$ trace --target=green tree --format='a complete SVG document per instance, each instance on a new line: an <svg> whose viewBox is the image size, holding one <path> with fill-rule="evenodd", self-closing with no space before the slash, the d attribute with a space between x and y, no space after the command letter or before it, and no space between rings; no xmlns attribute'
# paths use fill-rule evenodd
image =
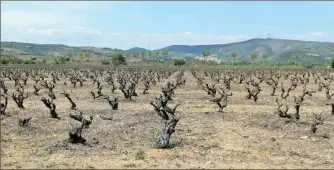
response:
<svg viewBox="0 0 334 170"><path fill-rule="evenodd" d="M204 60L205 64L206 63L208 56L212 53L208 50L203 50L202 53Z"/></svg>
<svg viewBox="0 0 334 170"><path fill-rule="evenodd" d="M80 52L79 56L82 58L85 56L85 52Z"/></svg>
<svg viewBox="0 0 334 170"><path fill-rule="evenodd" d="M132 57L136 58L136 56L137 56L135 52L132 52L131 55Z"/></svg>
<svg viewBox="0 0 334 170"><path fill-rule="evenodd" d="M152 51L148 51L148 55L150 62L152 59Z"/></svg>
<svg viewBox="0 0 334 170"><path fill-rule="evenodd" d="M234 66L234 62L238 54L237 52L232 52L232 54L231 54L233 59L232 60L232 66Z"/></svg>
<svg viewBox="0 0 334 170"><path fill-rule="evenodd" d="M72 51L68 52L68 57L71 58L73 57L73 53L71 52Z"/></svg>
<svg viewBox="0 0 334 170"><path fill-rule="evenodd" d="M177 66L181 66L185 64L185 60L183 59L174 59L174 65Z"/></svg>
<svg viewBox="0 0 334 170"><path fill-rule="evenodd" d="M42 60L42 63L45 64L47 63L47 58L44 57Z"/></svg>
<svg viewBox="0 0 334 170"><path fill-rule="evenodd" d="M163 50L162 53L163 58L164 56L164 61L166 61L168 57L168 50Z"/></svg>
<svg viewBox="0 0 334 170"><path fill-rule="evenodd" d="M106 60L101 60L101 64L104 65L109 65L110 63L110 61Z"/></svg>
<svg viewBox="0 0 334 170"><path fill-rule="evenodd" d="M145 58L145 51L141 51L140 54L142 58L143 61Z"/></svg>
<svg viewBox="0 0 334 170"><path fill-rule="evenodd" d="M84 55L87 61L89 61L90 56L91 58L91 53L87 52L85 52Z"/></svg>
<svg viewBox="0 0 334 170"><path fill-rule="evenodd" d="M31 61L33 60L28 59L26 60L24 60L23 63L26 64L31 64Z"/></svg>
<svg viewBox="0 0 334 170"><path fill-rule="evenodd" d="M62 64L66 64L66 58L63 56L62 55L59 59L59 63Z"/></svg>
<svg viewBox="0 0 334 170"><path fill-rule="evenodd" d="M159 51L156 51L156 55L155 53L156 58L159 58Z"/></svg>
<svg viewBox="0 0 334 170"><path fill-rule="evenodd" d="M334 58L331 63L331 68L334 68Z"/></svg>
<svg viewBox="0 0 334 170"><path fill-rule="evenodd" d="M258 56L258 52L254 51L254 53L253 51L251 55L252 63L252 67L254 67L254 61Z"/></svg>
<svg viewBox="0 0 334 170"><path fill-rule="evenodd" d="M267 52L263 52L265 53L262 53L263 63L264 65L267 58L269 55Z"/></svg>
<svg viewBox="0 0 334 170"><path fill-rule="evenodd" d="M122 55L126 58L129 56L129 52L125 52L127 51L123 52L122 51Z"/></svg>
<svg viewBox="0 0 334 170"><path fill-rule="evenodd" d="M127 63L126 64L126 60L125 56L124 58L122 54L115 54L117 55L113 55L112 58L112 63L117 66L120 65L126 65Z"/></svg>
<svg viewBox="0 0 334 170"><path fill-rule="evenodd" d="M296 53L295 56L294 64L296 68L297 66L297 60L301 57L300 53Z"/></svg>
<svg viewBox="0 0 334 170"><path fill-rule="evenodd" d="M1 64L4 64L5 65L9 63L9 59L3 58L0 59Z"/></svg>
<svg viewBox="0 0 334 170"><path fill-rule="evenodd" d="M17 57L10 57L9 60L11 63L12 64L22 64L24 61L21 59Z"/></svg>

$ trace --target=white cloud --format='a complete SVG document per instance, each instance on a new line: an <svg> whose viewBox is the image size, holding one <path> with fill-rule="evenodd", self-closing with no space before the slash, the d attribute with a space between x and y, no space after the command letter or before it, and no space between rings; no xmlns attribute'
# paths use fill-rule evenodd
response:
<svg viewBox="0 0 334 170"><path fill-rule="evenodd" d="M57 24L62 23L69 19L71 17L61 14L52 14L44 12L1 12L1 27L5 26L18 27L36 26L45 25Z"/></svg>
<svg viewBox="0 0 334 170"><path fill-rule="evenodd" d="M310 32L308 33L298 34L286 35L282 36L282 38L289 39L299 40L310 41L323 41L332 42L334 39L331 35L325 32Z"/></svg>
<svg viewBox="0 0 334 170"><path fill-rule="evenodd" d="M47 27L53 25L65 25L77 24L84 25L88 22L85 15L87 10L96 12L103 11L109 9L115 3L97 2L80 1L56 2L52 1L46 2L48 1L41 2L33 1L31 2L5 2L1 4L1 27L5 26L8 27L18 28L25 27L33 27L37 28L42 27ZM21 6L18 10L15 6Z"/></svg>
<svg viewBox="0 0 334 170"><path fill-rule="evenodd" d="M95 36L100 36L102 35L101 31L96 29L88 28L81 26L79 27L73 27L72 33L73 32L86 34L97 35Z"/></svg>
<svg viewBox="0 0 334 170"><path fill-rule="evenodd" d="M62 29L38 29L30 28L27 32L31 34L35 34L43 36L53 36L62 35L66 33L66 31Z"/></svg>
<svg viewBox="0 0 334 170"><path fill-rule="evenodd" d="M80 35L84 36L88 35L93 36L101 36L102 34L100 30L92 29L93 28L79 27L74 27L59 29L41 29L35 28L31 27L33 28L19 28L15 30L5 29L3 30L4 34L12 36L14 36L18 34L26 34L27 36L31 35L35 36L36 35L43 36L41 37L42 39L44 35L45 36L49 37L54 36L65 36L63 37L70 36L67 38L71 38L71 36L76 36Z"/></svg>
<svg viewBox="0 0 334 170"><path fill-rule="evenodd" d="M3 34L1 35L2 41L13 41L37 43L60 44L80 46L91 46L106 47L126 49L138 46L151 49L156 49L171 45L189 45L212 44L220 44L236 42L246 40L250 38L249 36L241 35L208 34L198 33L176 33L144 34L128 34L124 33L102 32L98 30L81 26L74 26L76 27L39 29L34 27L29 28L11 29L7 28L2 30Z"/></svg>
<svg viewBox="0 0 334 170"><path fill-rule="evenodd" d="M326 36L329 34L325 32L311 32L307 34L310 34L308 35L315 36Z"/></svg>
<svg viewBox="0 0 334 170"><path fill-rule="evenodd" d="M142 48L156 49L164 47L170 45L190 45L213 44L222 44L242 41L252 38L244 35L234 35L214 34L192 33L191 34L187 33L172 33L166 34L160 33L162 34L111 34L104 36L99 39L99 46L105 46L114 47L118 48L125 49L137 46L144 47ZM125 46L120 46L123 45Z"/></svg>
<svg viewBox="0 0 334 170"><path fill-rule="evenodd" d="M182 34L189 35L193 33L190 32L185 32Z"/></svg>

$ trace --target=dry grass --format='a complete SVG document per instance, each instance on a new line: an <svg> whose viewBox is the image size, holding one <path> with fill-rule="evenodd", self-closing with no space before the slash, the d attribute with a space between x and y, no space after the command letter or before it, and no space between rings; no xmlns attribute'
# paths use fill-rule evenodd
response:
<svg viewBox="0 0 334 170"><path fill-rule="evenodd" d="M179 103L183 104L178 109L182 116L176 131L172 136L171 141L174 147L170 149L154 149L154 143L160 132L160 119L149 104L159 93L160 88L167 82L164 80L151 88L148 95L141 95L143 87L141 83L137 90L139 96L134 98L134 101L126 101L120 91L116 90L115 96L120 96L119 110L113 111L106 101L101 99L93 100L89 92L94 87L91 82L85 82L84 87L78 87L74 89L70 84L66 87L60 82L56 85L55 92L57 96L56 102L58 115L63 118L59 120L50 118L49 111L40 100L42 96L46 96L46 91L40 90L41 96L33 96L32 81L29 80L27 89L30 97L25 101L25 110L17 109L14 102L10 100L7 113L11 116L5 116L1 123L1 168L8 168L103 168L234 168L333 168L334 162L334 117L328 118L315 135L309 133L309 125L312 121L312 112L330 114L330 108L324 104L325 98L324 92L318 92L311 98L307 97L301 108L301 115L302 123L298 126L291 123L287 124L274 113L276 107L275 96L270 96L271 88L264 84L260 84L264 91L260 93L258 102L245 99L246 92L243 86L232 84L233 96L229 98L228 104L223 113L218 113L218 107L208 101L210 97L202 90L196 89L196 79L188 72L184 72L187 79L186 85L177 89L172 105ZM89 141L99 141L92 146L76 145L70 145L66 147L57 147L55 146L68 138L68 131L76 123L68 117L70 103L62 96L58 94L63 89L67 89L79 108L85 111L85 116L91 115L95 117L89 129L85 130L84 137ZM18 126L17 119L32 116L31 125L25 128ZM98 115L111 113L115 119L109 121L101 119ZM13 82L6 82L10 94L14 91ZM103 93L111 94L109 86L104 84ZM293 93L299 94L302 90L298 87ZM289 97L288 101L292 102L294 97ZM317 88L313 83L312 88ZM329 138L323 138L326 134ZM168 80L173 80L173 76Z"/></svg>

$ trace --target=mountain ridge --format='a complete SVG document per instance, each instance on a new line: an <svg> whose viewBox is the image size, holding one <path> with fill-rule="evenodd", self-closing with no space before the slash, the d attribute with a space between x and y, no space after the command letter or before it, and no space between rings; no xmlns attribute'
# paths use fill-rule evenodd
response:
<svg viewBox="0 0 334 170"><path fill-rule="evenodd" d="M124 51L133 52L138 52L145 51L149 51L149 50L144 48L138 47L134 47L126 50Z"/></svg>
<svg viewBox="0 0 334 170"><path fill-rule="evenodd" d="M158 51L167 50L169 53L169 57L192 57L201 56L203 50L209 50L213 56L221 60L231 60L231 52L238 52L238 60L250 60L250 56L252 52L257 51L259 54L258 58L261 58L262 53L267 52L269 55L270 60L276 61L289 60L297 53L301 54L303 56L303 60L313 62L326 62L334 56L334 42L306 41L285 39L263 38L255 38L239 42L220 44L192 45L172 45L151 51ZM98 56L102 56L117 52L133 52L138 53L142 51L148 51L148 49L138 47L134 47L126 50L118 49L114 49L106 47L102 48L98 47L76 47L60 44L37 44L31 43L9 42L1 42L1 52L16 51L17 53L12 54L33 55L66 55L69 51L77 53L84 51L90 52Z"/></svg>

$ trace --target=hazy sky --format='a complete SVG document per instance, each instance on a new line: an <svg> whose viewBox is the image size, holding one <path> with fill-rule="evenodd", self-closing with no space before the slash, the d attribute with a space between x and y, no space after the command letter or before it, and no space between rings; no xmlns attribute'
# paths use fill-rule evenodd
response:
<svg viewBox="0 0 334 170"><path fill-rule="evenodd" d="M180 44L189 45L230 43L255 38L266 38L269 33L272 38L279 38L322 41L329 41L334 42L334 2L312 2L308 1L300 2L232 2L214 1L210 2L188 1L178 2L174 1L138 2L94 1L70 2L36 2L5 2L1 1L1 41L15 41L37 43L52 43L80 46L89 46L106 47L126 49L136 47L155 49L170 45Z"/></svg>

